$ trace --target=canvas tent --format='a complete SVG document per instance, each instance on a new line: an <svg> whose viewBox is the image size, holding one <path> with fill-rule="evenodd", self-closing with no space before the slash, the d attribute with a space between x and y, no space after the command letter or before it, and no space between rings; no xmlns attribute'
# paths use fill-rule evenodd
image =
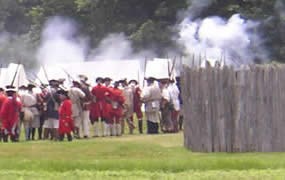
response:
<svg viewBox="0 0 285 180"><path fill-rule="evenodd" d="M4 87L8 85L13 85L11 84L14 78L14 80L13 87L14 85L17 89L18 88L23 85L27 85L29 83L28 81L24 67L22 64L18 64L10 63L7 68L1 68L0 77L0 87Z"/></svg>
<svg viewBox="0 0 285 180"><path fill-rule="evenodd" d="M170 59L163 59L155 58L152 60L148 60L146 64L145 75L145 77L153 77L159 79L165 79L170 77L170 75L173 76L175 76L179 74L177 70L179 69L176 67L177 63L178 62Z"/></svg>
<svg viewBox="0 0 285 180"><path fill-rule="evenodd" d="M140 82L142 82L143 78L141 64L140 60L106 60L102 61L82 62L74 63L58 64L50 65L46 65L40 69L37 75L40 80L47 84L47 79L56 79L63 78L67 80L65 82L68 87L72 80L77 78L79 74L83 74L87 76L90 84L94 85L96 77L109 77L115 80L120 80L126 78L129 80L131 79L135 79Z"/></svg>

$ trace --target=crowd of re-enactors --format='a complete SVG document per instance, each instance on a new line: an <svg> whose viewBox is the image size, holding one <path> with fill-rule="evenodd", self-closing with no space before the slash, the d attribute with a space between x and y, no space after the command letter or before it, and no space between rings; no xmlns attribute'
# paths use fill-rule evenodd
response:
<svg viewBox="0 0 285 180"><path fill-rule="evenodd" d="M77 80L72 80L72 86L68 88L64 87L64 79L51 79L47 85L37 85L33 83L17 88L10 86L4 88L0 88L0 115L1 129L0 140L4 142L18 142L22 133L21 141L40 140L65 141L65 138L69 141L94 137L120 136L125 133L133 134L136 128L140 134L176 133L182 129L182 121L183 117L180 113L181 106L180 91L177 85L176 79L158 79L150 77L145 79L145 86L141 88L136 80L125 80L114 81L110 78L96 78L96 85L93 87L88 84L88 78L83 75L79 75ZM144 122L146 122L146 133L143 127ZM123 132L125 128L130 132ZM137 123L134 119L136 115Z"/></svg>

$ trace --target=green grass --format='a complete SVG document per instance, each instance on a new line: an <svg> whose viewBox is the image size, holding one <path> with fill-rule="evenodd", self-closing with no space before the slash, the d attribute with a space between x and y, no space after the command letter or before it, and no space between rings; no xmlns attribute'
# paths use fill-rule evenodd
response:
<svg viewBox="0 0 285 180"><path fill-rule="evenodd" d="M218 153L193 153L183 147L183 136L181 132L180 134L148 135L127 135L120 137L104 138L100 138L85 140L78 140L71 142L59 142L41 141L0 144L0 178L9 179L29 179L33 178L38 179L62 179L67 177L70 179L89 179L94 176L100 179L115 179L119 178L140 179L218 179L251 179L270 178L279 179L285 177L285 153L248 153L240 154Z"/></svg>

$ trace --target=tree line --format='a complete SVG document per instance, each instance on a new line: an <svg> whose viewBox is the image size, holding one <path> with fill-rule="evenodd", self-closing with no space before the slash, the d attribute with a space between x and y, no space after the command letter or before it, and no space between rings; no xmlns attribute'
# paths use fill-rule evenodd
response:
<svg viewBox="0 0 285 180"><path fill-rule="evenodd" d="M67 0L0 0L0 32L10 32L9 43L3 43L3 33L2 38L0 33L0 59L10 60L22 58L28 63L33 64L34 62L30 55L38 45L40 41L41 33L44 23L49 17L58 15L73 18L79 25L79 31L84 34L90 37L90 45L95 48L100 41L110 33L114 33L123 32L133 44L135 50L139 50L152 47L158 55L164 56L169 49L180 49L179 45L172 39L177 34L177 30L172 27L179 22L179 12L186 10L191 3L191 0L178 0L180 1L167 0ZM240 13L244 18L249 19L257 20L261 22L260 29L256 30L263 36L264 42L270 53L270 60L285 61L285 36L283 36L285 29L284 6L283 0L212 0L212 3L194 18L201 18L214 15L218 15L227 18L236 13ZM21 45L25 42L25 46Z"/></svg>

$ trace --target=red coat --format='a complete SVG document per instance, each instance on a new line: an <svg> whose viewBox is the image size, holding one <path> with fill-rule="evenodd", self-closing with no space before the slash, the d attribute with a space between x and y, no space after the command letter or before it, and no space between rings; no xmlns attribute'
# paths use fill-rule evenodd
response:
<svg viewBox="0 0 285 180"><path fill-rule="evenodd" d="M59 134L61 135L65 133L71 133L74 127L74 124L72 118L72 104L71 100L67 99L61 103L61 104L59 108Z"/></svg>
<svg viewBox="0 0 285 180"><path fill-rule="evenodd" d="M110 90L111 89L103 85L99 84L92 88L91 94L95 97L96 101L95 102L93 101L90 105L90 117L93 119L98 119L99 117L109 119L110 117L110 107L106 101L106 99L105 94L109 92Z"/></svg>
<svg viewBox="0 0 285 180"><path fill-rule="evenodd" d="M123 105L125 101L122 90L121 90L117 88L112 88L110 92L109 93L108 95L107 93L108 99L109 99L111 103L110 102L111 108L111 114L110 112L112 119L113 117L117 118L121 118L123 115Z"/></svg>
<svg viewBox="0 0 285 180"><path fill-rule="evenodd" d="M2 122L2 129L5 129L10 134L14 135L12 131L12 129L16 127L18 123L19 119L19 114L21 110L22 105L20 101L17 97L10 97L6 98L2 105L0 113L0 117Z"/></svg>
<svg viewBox="0 0 285 180"><path fill-rule="evenodd" d="M134 93L134 112L141 112L141 108L142 104L141 99L141 89L138 87L136 87Z"/></svg>
<svg viewBox="0 0 285 180"><path fill-rule="evenodd" d="M1 93L0 94L0 110L1 112L1 108L4 102L7 98L5 94Z"/></svg>

